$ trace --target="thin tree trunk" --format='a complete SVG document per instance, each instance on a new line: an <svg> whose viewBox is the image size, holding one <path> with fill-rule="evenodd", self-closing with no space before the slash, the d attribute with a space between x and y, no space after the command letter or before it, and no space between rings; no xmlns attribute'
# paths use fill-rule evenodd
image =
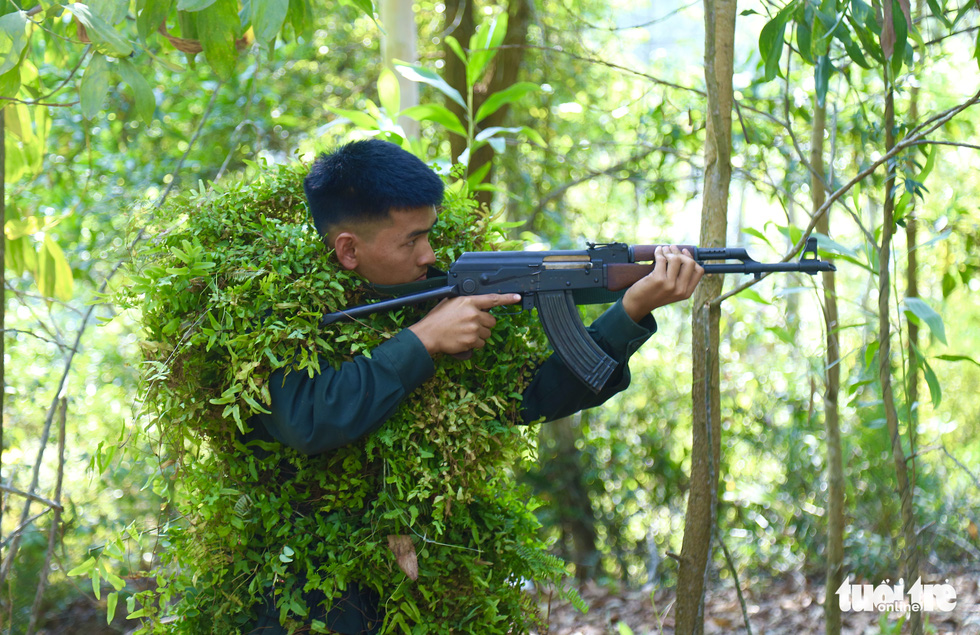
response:
<svg viewBox="0 0 980 635"><path fill-rule="evenodd" d="M417 28L413 3L402 0L383 0L379 5L380 18L385 30L382 39L382 52L385 68L392 68L395 60L413 63L417 62ZM418 84L396 73L400 89L400 106L401 110L419 104L419 95ZM409 137L418 137L420 133L419 122L408 117L400 117L398 122Z"/></svg>
<svg viewBox="0 0 980 635"><path fill-rule="evenodd" d="M907 585L913 584L919 577L919 557L913 501L913 490L909 478L905 455L902 445L891 375L890 273L891 243L894 233L894 193L895 173L893 167L889 167L889 172L885 184L885 196L883 208L883 223L879 259L878 313L879 317L879 379L881 384L887 428L890 436L901 506L903 547ZM893 89L889 86L886 95L885 110L886 152L895 146L894 131L895 121ZM922 619L920 611L911 611L910 617L912 635L922 635Z"/></svg>
<svg viewBox="0 0 980 635"><path fill-rule="evenodd" d="M907 393L909 416L910 449L914 456L917 445L917 432L919 405L919 369L918 348L920 340L920 329L916 323L908 321L907 358L909 362ZM906 281L906 297L919 298L917 248L917 218L914 209L906 217L906 233L908 257ZM910 91L910 99L908 120L910 125L916 125L918 118L918 101L920 89L917 82L913 82ZM913 487L916 480L916 459L912 458L910 468ZM924 12L924 0L918 0L916 4L916 15L921 16Z"/></svg>
<svg viewBox="0 0 980 635"><path fill-rule="evenodd" d="M827 442L828 513L826 597L824 609L826 634L831 635L840 635L842 626L840 606L835 592L843 582L843 539L845 526L844 511L844 485L839 406L840 374L840 353L838 337L839 320L835 272L827 271L822 274L824 293L824 313L826 333L825 386L824 399ZM815 107L812 126L810 164L813 171L811 181L812 207L814 211L820 208L826 200L824 160L824 136L826 128L826 105ZM826 213L815 226L818 232L829 235L830 227L830 214Z"/></svg>
<svg viewBox="0 0 980 635"><path fill-rule="evenodd" d="M681 635L703 633L705 581L707 577L716 507L720 453L719 332L720 305L712 303L721 293L723 278L717 276L705 278L694 295L692 320L693 358L692 399L693 415L691 485L688 500L677 590L676 632ZM731 176L732 83L736 0L705 0L705 75L707 90L707 113L704 189L700 241L703 246L723 246L726 240L728 195Z"/></svg>
<svg viewBox="0 0 980 635"><path fill-rule="evenodd" d="M2 457L4 446L5 400L5 341L6 337L5 316L6 301L5 256L6 244L5 231L1 231L5 226L5 109L0 106L0 473L2 473ZM0 528L2 526L4 503L0 494Z"/></svg>

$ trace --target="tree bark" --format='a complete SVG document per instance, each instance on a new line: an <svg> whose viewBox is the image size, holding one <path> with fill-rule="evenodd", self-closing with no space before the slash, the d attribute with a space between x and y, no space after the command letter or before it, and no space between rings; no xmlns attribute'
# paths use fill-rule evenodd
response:
<svg viewBox="0 0 980 635"><path fill-rule="evenodd" d="M844 485L839 405L840 377L840 352L838 336L839 320L835 272L827 271L822 274L826 339L824 406L827 441L828 517L827 540L827 569L826 596L824 609L825 621L825 632L829 635L840 635L842 626L840 606L835 592L843 582L843 539L845 527L844 508ZM812 211L819 210L826 200L824 157L824 136L826 128L826 106L816 105L814 111L812 126L810 162L812 173L811 181ZM817 231L825 235L830 235L830 215L828 211L816 224Z"/></svg>
<svg viewBox="0 0 980 635"><path fill-rule="evenodd" d="M693 354L692 398L693 414L691 488L689 493L677 591L676 632L682 635L703 633L705 580L707 576L716 508L720 454L719 329L720 306L712 301L721 294L723 276L712 276L702 280L694 296L692 324ZM708 116L706 129L704 191L699 245L722 246L726 242L728 194L731 177L731 137L733 94L732 86L736 0L705 0L705 72Z"/></svg>
<svg viewBox="0 0 980 635"><path fill-rule="evenodd" d="M577 580L582 581L594 578L599 559L595 515L583 470L584 462L575 442L581 437L582 419L587 413L561 419L540 427L539 459L541 476L555 507L557 522L562 535L560 540L566 559L574 563Z"/></svg>
<svg viewBox="0 0 980 635"><path fill-rule="evenodd" d="M381 22L384 26L385 32L382 37L382 54L385 67L391 69L395 60L411 63L417 63L417 28L413 3L402 0L384 0L379 4ZM400 106L401 110L419 104L419 95L418 84L396 73L400 89ZM398 123L409 137L418 137L420 133L419 122L408 117L399 117Z"/></svg>
<svg viewBox="0 0 980 635"><path fill-rule="evenodd" d="M2 473L2 457L4 445L5 401L5 341L6 337L5 322L6 297L5 258L6 245L5 226L5 109L0 106L0 473ZM0 499L0 527L2 527L3 513L5 505Z"/></svg>
<svg viewBox="0 0 980 635"><path fill-rule="evenodd" d="M919 555L913 501L913 487L909 479L906 458L902 445L891 375L890 275L891 243L894 233L894 200L895 168L890 164L885 186L885 196L883 208L883 221L879 259L878 314L879 320L879 378L881 385L887 429L890 436L901 506L903 551L905 566L905 579L910 587L919 577ZM895 122L893 87L889 86L886 93L885 110L886 152L895 146L894 132ZM922 617L919 611L911 611L909 621L913 635L922 635Z"/></svg>
<svg viewBox="0 0 980 635"><path fill-rule="evenodd" d="M916 452L919 398L919 353L920 329L916 323L908 321L907 358L909 362L907 393L910 433L910 448L913 454ZM906 234L908 255L906 281L906 297L919 298L917 247L917 219L914 208L906 217ZM920 89L918 82L913 82L910 91L910 99L908 121L913 127L918 121L918 101ZM924 15L924 0L918 0L916 4L916 16ZM916 479L916 461L913 457L910 467L912 484Z"/></svg>

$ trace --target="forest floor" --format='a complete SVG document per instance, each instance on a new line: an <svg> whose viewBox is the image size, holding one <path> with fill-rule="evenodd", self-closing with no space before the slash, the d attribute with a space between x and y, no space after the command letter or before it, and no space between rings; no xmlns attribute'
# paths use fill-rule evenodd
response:
<svg viewBox="0 0 980 635"><path fill-rule="evenodd" d="M604 587L589 583L581 589L581 594L591 608L583 615L568 602L540 597L542 612L548 615L548 635L674 635L674 593L669 590L631 589ZM823 602L824 589L821 582L814 582L799 576L757 586L744 592L745 605L753 635L804 635L824 633ZM954 611L927 613L926 633L966 635L980 635L980 569L945 577L956 592ZM92 598L79 598L70 606L50 616L39 633L50 635L115 635L129 632L135 625L119 615L110 626L105 623L104 593L102 606ZM747 633L741 604L732 585L716 581L706 600L705 635L738 635ZM883 612L843 612L844 635L883 635L909 631L898 626L898 617Z"/></svg>
<svg viewBox="0 0 980 635"><path fill-rule="evenodd" d="M651 589L612 589L588 584L580 592L590 607L588 613L582 614L567 601L551 600L547 635L674 635L674 590L658 590L651 595ZM752 634L769 635L804 635L825 633L823 610L824 589L822 583L806 580L801 577L772 582L768 587L742 591ZM939 634L980 635L980 570L948 576L942 580L955 589L955 608L949 612L937 611L926 613L925 632ZM706 599L705 634L739 635L747 633L742 606L732 585L716 582ZM900 626L898 614L848 611L842 613L843 635L873 635L909 632L908 625ZM543 611L549 611L547 599L542 601Z"/></svg>

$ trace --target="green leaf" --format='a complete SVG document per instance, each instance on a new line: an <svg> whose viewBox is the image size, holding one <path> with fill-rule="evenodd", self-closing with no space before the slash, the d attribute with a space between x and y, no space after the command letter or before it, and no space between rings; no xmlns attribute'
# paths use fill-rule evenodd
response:
<svg viewBox="0 0 980 635"><path fill-rule="evenodd" d="M968 362L980 367L980 362L968 356L962 355L940 355L935 358L945 361L956 362L964 361Z"/></svg>
<svg viewBox="0 0 980 635"><path fill-rule="evenodd" d="M89 557L86 561L66 573L67 577L74 577L86 575L95 569L97 562L95 557Z"/></svg>
<svg viewBox="0 0 980 635"><path fill-rule="evenodd" d="M354 7L369 17L374 18L374 5L372 0L341 0L341 4Z"/></svg>
<svg viewBox="0 0 980 635"><path fill-rule="evenodd" d="M942 390L938 379L935 373L929 364L923 359L921 359L923 374L929 388L932 404L934 408L938 407L940 405L942 398Z"/></svg>
<svg viewBox="0 0 980 635"><path fill-rule="evenodd" d="M526 126L521 128L520 133L527 137L531 141L540 147L547 147L547 143L543 137L534 129Z"/></svg>
<svg viewBox="0 0 980 635"><path fill-rule="evenodd" d="M466 181L467 185L470 189L477 188L482 182L489 172L492 167L492 162L486 162L467 176Z"/></svg>
<svg viewBox="0 0 980 635"><path fill-rule="evenodd" d="M114 618L118 602L118 592L112 592L106 597L107 603L107 623L110 624Z"/></svg>
<svg viewBox="0 0 980 635"><path fill-rule="evenodd" d="M268 44L273 42L283 25L290 7L289 0L250 0L251 17L250 15L253 32L257 41L263 44Z"/></svg>
<svg viewBox="0 0 980 635"><path fill-rule="evenodd" d="M118 0L88 0L86 3L93 14L98 16L109 25L116 25L127 17L128 2L121 2Z"/></svg>
<svg viewBox="0 0 980 635"><path fill-rule="evenodd" d="M523 131L523 127L505 127L496 126L492 127L489 127L482 130L476 135L475 140L479 142L487 141L501 133L515 133Z"/></svg>
<svg viewBox="0 0 980 635"><path fill-rule="evenodd" d="M71 300L73 288L73 274L62 249L50 235L46 235L43 244L38 263L37 284L43 296L55 298L66 301Z"/></svg>
<svg viewBox="0 0 980 635"><path fill-rule="evenodd" d="M398 80L393 71L385 67L381 72L377 83L378 87L379 99L382 107L393 120L400 111L400 86Z"/></svg>
<svg viewBox="0 0 980 635"><path fill-rule="evenodd" d="M224 79L229 79L233 76L238 57L236 45L236 32L239 25L239 20L237 14L237 0L216 0L213 4L195 14L199 39L205 56L216 75Z"/></svg>
<svg viewBox="0 0 980 635"><path fill-rule="evenodd" d="M867 348L866 348L864 357L865 365L866 367L870 368L875 356L880 348L880 343L876 340L868 344Z"/></svg>
<svg viewBox="0 0 980 635"><path fill-rule="evenodd" d="M927 4L933 16L942 22L946 29L950 30L954 27L952 23L946 16L945 7L940 6L938 0L927 0Z"/></svg>
<svg viewBox="0 0 980 635"><path fill-rule="evenodd" d="M910 297L905 299L904 303L907 311L913 314L927 325L934 336L945 345L947 342L944 324L941 316L924 301L920 298Z"/></svg>
<svg viewBox="0 0 980 635"><path fill-rule="evenodd" d="M138 0L136 7L137 15L136 21L138 37L144 42L151 36L156 33L161 25L169 14L173 4L173 0Z"/></svg>
<svg viewBox="0 0 980 635"><path fill-rule="evenodd" d="M779 65L785 41L785 27L790 16L795 7L795 2L788 5L778 12L776 16L765 25L760 33L759 44L760 52L764 61L764 81L772 81L779 73Z"/></svg>
<svg viewBox="0 0 980 635"><path fill-rule="evenodd" d="M82 114L86 119L91 120L100 112L109 90L111 74L108 63L104 55L96 54L91 60L85 70L80 86L80 106Z"/></svg>
<svg viewBox="0 0 980 635"><path fill-rule="evenodd" d="M0 74L5 74L16 67L20 63L22 53L28 43L27 30L28 20L25 11L16 11L0 17L0 59Z"/></svg>
<svg viewBox="0 0 980 635"><path fill-rule="evenodd" d="M379 122L369 115L361 111L345 109L328 108L329 111L340 117L347 118L357 127L367 130L375 130L379 129Z"/></svg>
<svg viewBox="0 0 980 635"><path fill-rule="evenodd" d="M72 3L65 6L84 27L93 43L100 43L99 49L118 57L124 57L130 55L133 51L132 46L128 40L113 27L90 9L88 5L80 3Z"/></svg>
<svg viewBox="0 0 980 635"><path fill-rule="evenodd" d="M5 73L0 74L0 98L12 98L16 96L20 89L21 85L21 71L20 67L16 65Z"/></svg>
<svg viewBox="0 0 980 635"><path fill-rule="evenodd" d="M182 11L195 12L200 11L209 7L218 0L177 0L177 7L178 11Z"/></svg>
<svg viewBox="0 0 980 635"><path fill-rule="evenodd" d="M289 0L289 8L287 16L287 20L294 30L295 34L309 40L313 32L312 10L309 0Z"/></svg>
<svg viewBox="0 0 980 635"><path fill-rule="evenodd" d="M481 24L470 40L470 55L466 65L467 86L473 86L478 83L490 61L496 56L498 48L502 43L507 31L508 17L506 13L501 13L495 18Z"/></svg>
<svg viewBox="0 0 980 635"><path fill-rule="evenodd" d="M835 37L842 43L851 60L863 68L868 69L872 68L871 63L867 60L861 47L850 37L850 33L844 24L838 26L834 33Z"/></svg>
<svg viewBox="0 0 980 635"><path fill-rule="evenodd" d="M529 93L540 89L540 86L531 82L519 82L492 94L478 109L474 120L478 123L498 110L502 107L516 101Z"/></svg>
<svg viewBox="0 0 980 635"><path fill-rule="evenodd" d="M467 108L466 103L458 91L447 83L444 79L435 73L429 70L419 66L400 63L394 63L395 70L411 81L424 83L434 87L463 108Z"/></svg>
<svg viewBox="0 0 980 635"><path fill-rule="evenodd" d="M150 85L129 59L119 59L117 67L120 77L134 90L136 110L142 120L149 125L152 121L156 105L154 95Z"/></svg>
<svg viewBox="0 0 980 635"><path fill-rule="evenodd" d="M747 298L761 304L770 305L773 303L764 299L758 292L751 288L747 288L740 292L739 295Z"/></svg>
<svg viewBox="0 0 980 635"><path fill-rule="evenodd" d="M824 107L826 102L826 96L828 89L830 76L833 74L834 68L830 60L829 55L823 55L818 58L814 71L815 88L818 107Z"/></svg>
<svg viewBox="0 0 980 635"><path fill-rule="evenodd" d="M899 5L898 0L884 0L887 2L891 1L893 6L892 15L892 21L894 25L895 38L894 49L891 62L893 77L897 76L900 72L905 61L905 57L908 37L909 33L908 26L905 16Z"/></svg>
<svg viewBox="0 0 980 635"><path fill-rule="evenodd" d="M468 63L468 57L462 47L456 38L450 35L445 37L445 42L463 63L465 65Z"/></svg>
<svg viewBox="0 0 980 635"><path fill-rule="evenodd" d="M797 42L797 46L801 56L807 64L813 64L813 57L811 53L812 45L812 30L810 24L805 22L797 22L796 26Z"/></svg>
<svg viewBox="0 0 980 635"><path fill-rule="evenodd" d="M413 106L406 109L398 114L403 115L418 121L431 121L440 125L450 131L465 137L467 135L467 131L458 117L442 104L421 104L423 105Z"/></svg>

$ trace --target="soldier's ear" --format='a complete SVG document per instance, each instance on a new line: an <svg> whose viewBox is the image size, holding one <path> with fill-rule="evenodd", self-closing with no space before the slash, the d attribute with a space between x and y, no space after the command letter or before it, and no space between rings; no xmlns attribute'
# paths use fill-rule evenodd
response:
<svg viewBox="0 0 980 635"><path fill-rule="evenodd" d="M352 270L356 269L359 263L357 251L358 239L356 235L350 232L340 232L334 240L334 247L336 256L338 261L341 266L348 270Z"/></svg>

